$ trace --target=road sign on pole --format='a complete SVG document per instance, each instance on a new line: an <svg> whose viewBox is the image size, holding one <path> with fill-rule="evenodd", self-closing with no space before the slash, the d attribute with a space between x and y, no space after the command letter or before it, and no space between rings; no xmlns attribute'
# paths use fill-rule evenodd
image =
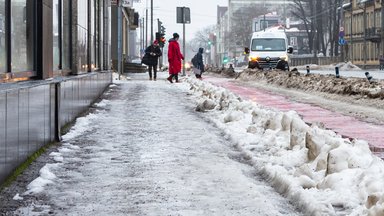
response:
<svg viewBox="0 0 384 216"><path fill-rule="evenodd" d="M121 0L122 2L122 7L127 7L132 8L133 4L133 0Z"/></svg>
<svg viewBox="0 0 384 216"><path fill-rule="evenodd" d="M186 7L177 7L177 23L184 23L189 24L191 23L190 8Z"/></svg>
<svg viewBox="0 0 384 216"><path fill-rule="evenodd" d="M181 75L185 76L186 75L185 70L185 61L186 57L185 48L185 40L186 42L185 35L185 25L186 23L189 24L191 23L190 8L186 7L177 7L177 23L182 23L183 25L183 53L184 57L183 64L183 74Z"/></svg>
<svg viewBox="0 0 384 216"><path fill-rule="evenodd" d="M118 0L110 0L109 2L109 6L117 6L118 4Z"/></svg>

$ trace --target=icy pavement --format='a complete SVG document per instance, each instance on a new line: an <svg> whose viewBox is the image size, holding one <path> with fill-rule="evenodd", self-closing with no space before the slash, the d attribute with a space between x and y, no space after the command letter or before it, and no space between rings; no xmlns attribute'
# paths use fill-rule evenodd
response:
<svg viewBox="0 0 384 216"><path fill-rule="evenodd" d="M189 92L189 85L185 83L170 84L165 79L166 74L160 73L158 81L147 81L147 74L132 74L130 81L120 81L105 94L106 99L95 105L95 112L78 119L71 131L63 137L63 142L56 152L50 154L52 161L46 164L40 171L40 177L31 182L24 193L15 195L15 199L30 204L17 210L15 215L202 215L299 215L291 204L258 176L253 167L244 162L243 154L235 148L230 138L202 113L195 111L196 105Z"/></svg>

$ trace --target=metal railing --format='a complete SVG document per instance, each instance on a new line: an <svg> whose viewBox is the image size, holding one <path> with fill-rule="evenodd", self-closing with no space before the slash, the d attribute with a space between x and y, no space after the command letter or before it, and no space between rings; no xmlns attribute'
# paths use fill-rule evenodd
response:
<svg viewBox="0 0 384 216"><path fill-rule="evenodd" d="M338 56L334 57L300 57L292 56L290 65L292 66L296 66L312 64L321 65L327 65L340 62L341 61L341 57Z"/></svg>

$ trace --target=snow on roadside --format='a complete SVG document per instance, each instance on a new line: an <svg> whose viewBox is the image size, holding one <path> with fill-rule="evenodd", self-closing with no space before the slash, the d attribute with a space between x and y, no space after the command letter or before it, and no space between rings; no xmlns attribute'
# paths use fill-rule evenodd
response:
<svg viewBox="0 0 384 216"><path fill-rule="evenodd" d="M309 66L311 70L334 70L336 66L337 67L338 67L340 71L361 71L361 68L360 68L349 61L350 62L342 62L329 65L323 65L311 64L299 66L294 67L300 70L306 70L306 67Z"/></svg>
<svg viewBox="0 0 384 216"><path fill-rule="evenodd" d="M215 86L203 81L187 78L187 82L191 85L191 91L197 101L197 111L203 111L207 112L206 116L225 132L228 137L233 141L244 156L277 190L292 200L304 213L312 215L383 215L384 207L384 165L382 160L372 154L368 147L368 143L362 140L346 140L334 132L315 125L309 126L293 111L284 113L276 110L268 109L252 102L243 100L225 89Z"/></svg>

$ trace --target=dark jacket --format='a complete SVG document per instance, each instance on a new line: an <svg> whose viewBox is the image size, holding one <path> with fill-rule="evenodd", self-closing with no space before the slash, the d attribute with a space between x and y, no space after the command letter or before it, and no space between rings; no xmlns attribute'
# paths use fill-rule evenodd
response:
<svg viewBox="0 0 384 216"><path fill-rule="evenodd" d="M204 69L203 54L204 50L203 48L199 48L199 50L197 54L196 53L197 61L197 65L195 67L201 70L201 72L202 72L206 71Z"/></svg>
<svg viewBox="0 0 384 216"><path fill-rule="evenodd" d="M150 56L149 57L148 65L151 65L156 66L158 63L158 59L162 54L159 46L158 46L151 45L147 47L145 51L146 55ZM152 52L155 55L151 55Z"/></svg>

